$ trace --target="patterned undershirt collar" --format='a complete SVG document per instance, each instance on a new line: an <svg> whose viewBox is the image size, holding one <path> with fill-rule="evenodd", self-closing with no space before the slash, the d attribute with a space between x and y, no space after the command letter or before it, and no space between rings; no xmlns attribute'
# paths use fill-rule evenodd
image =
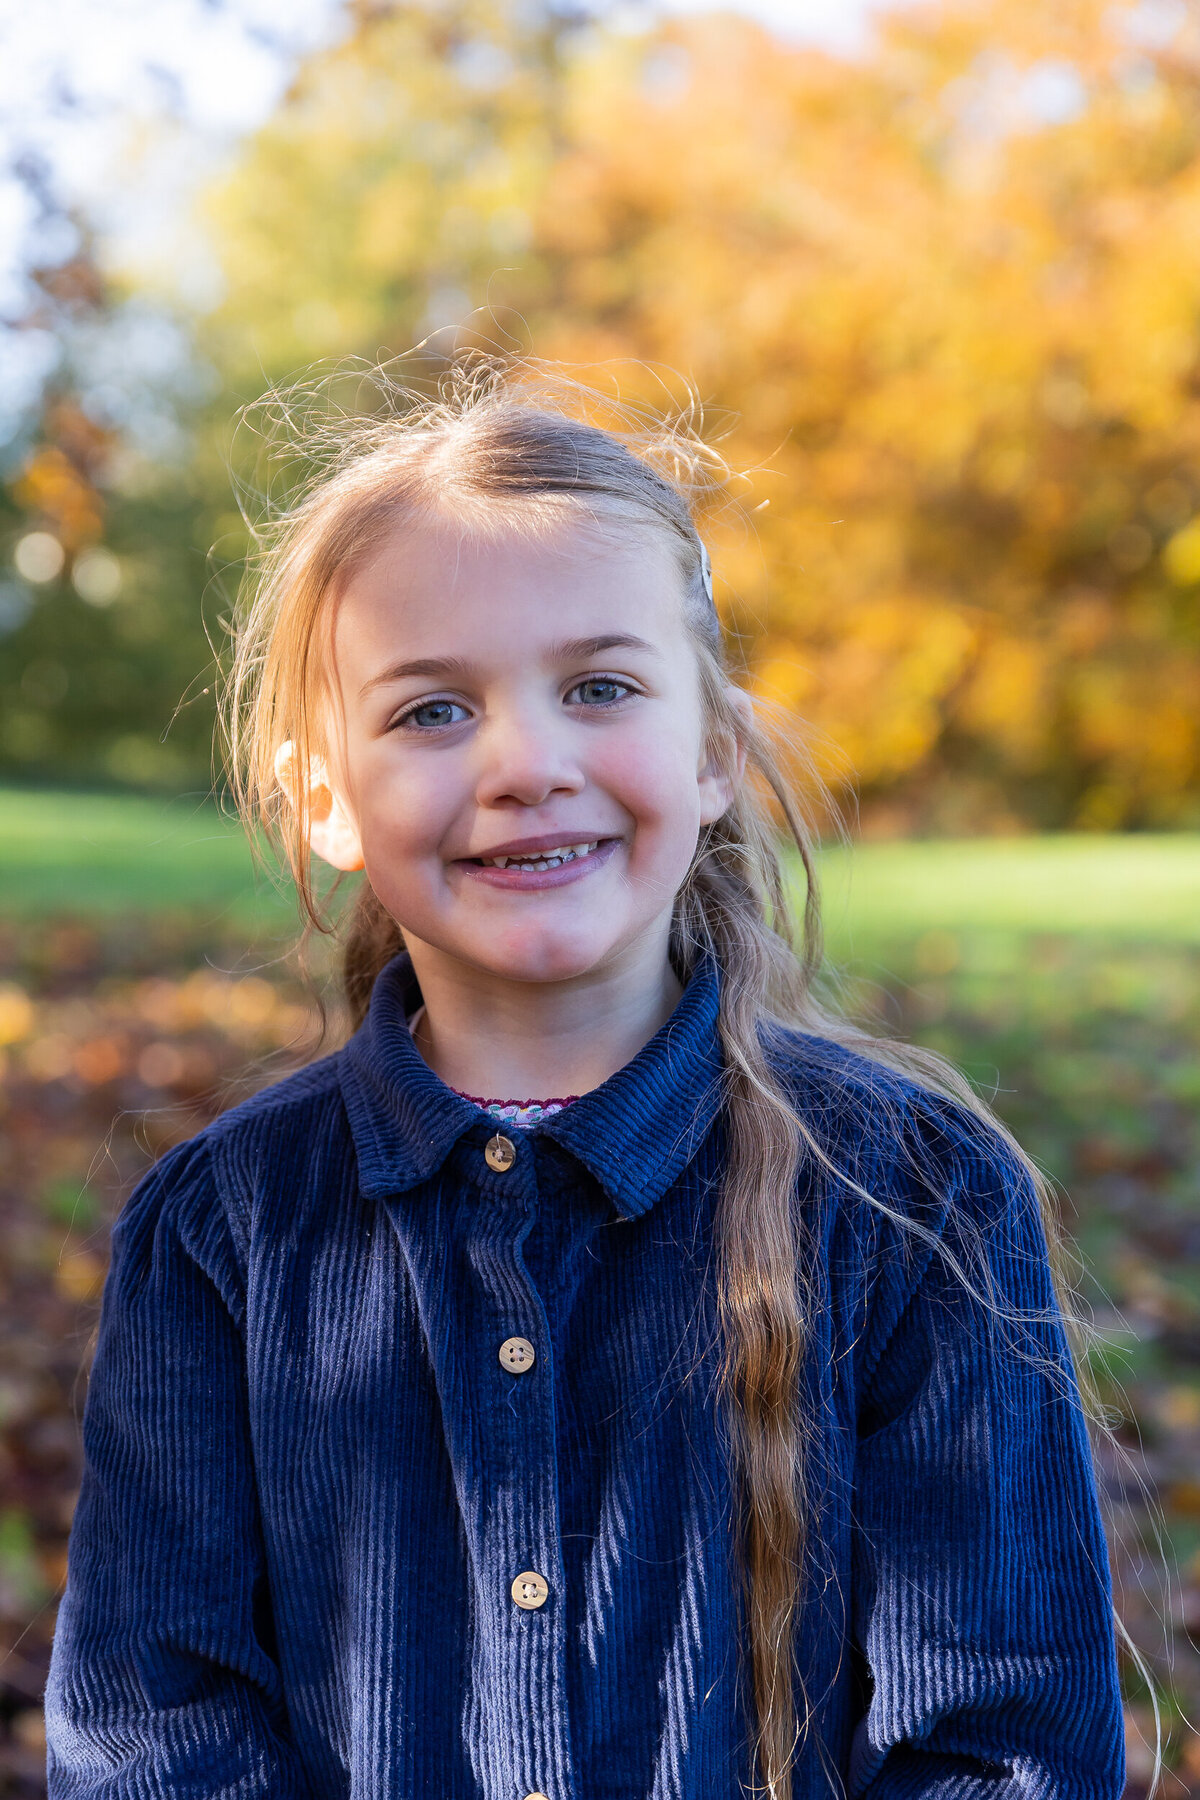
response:
<svg viewBox="0 0 1200 1800"><path fill-rule="evenodd" d="M524 1102L493 1100L464 1093L460 1090L452 1090L500 1121L523 1128L533 1127L561 1111L579 1097L575 1095L538 1101L528 1100Z"/></svg>

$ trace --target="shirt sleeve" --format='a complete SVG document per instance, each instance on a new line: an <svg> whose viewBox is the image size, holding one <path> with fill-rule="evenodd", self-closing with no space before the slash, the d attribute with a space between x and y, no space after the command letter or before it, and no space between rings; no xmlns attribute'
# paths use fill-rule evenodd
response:
<svg viewBox="0 0 1200 1800"><path fill-rule="evenodd" d="M1029 1174L998 1137L973 1120L939 1126L929 1229L963 1267L974 1296L938 1249L918 1242L908 1251L894 1237L878 1287L868 1370L860 1378L854 1533L853 1630L872 1677L873 1693L853 1738L849 1800L1120 1800L1124 1787L1124 1751L1110 1572L1089 1440L1050 1269L1039 1204Z"/></svg>
<svg viewBox="0 0 1200 1800"><path fill-rule="evenodd" d="M201 1137L170 1152L140 1184L117 1222L83 1420L84 1474L69 1547L66 1588L58 1616L46 1694L49 1800L148 1800L152 1796L202 1800L276 1800L309 1794L290 1741L279 1671L270 1649L273 1637L249 1429L242 1334L243 1291L228 1224L211 1179L207 1149Z"/></svg>

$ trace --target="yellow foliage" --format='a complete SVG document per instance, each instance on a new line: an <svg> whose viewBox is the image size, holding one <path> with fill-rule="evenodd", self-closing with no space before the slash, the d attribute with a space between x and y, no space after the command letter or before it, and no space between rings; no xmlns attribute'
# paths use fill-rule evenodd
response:
<svg viewBox="0 0 1200 1800"><path fill-rule="evenodd" d="M103 531L103 511L95 488L75 467L62 450L54 446L42 446L31 455L12 490L18 505L43 518L55 527L55 533L69 550L97 539Z"/></svg>
<svg viewBox="0 0 1200 1800"><path fill-rule="evenodd" d="M1044 647L1035 641L1000 638L989 644L980 658L956 712L960 725L998 742L1017 768L1034 767L1045 749L1051 721L1046 692L1049 671Z"/></svg>
<svg viewBox="0 0 1200 1800"><path fill-rule="evenodd" d="M1194 610L1200 550L1200 26L1184 12L1174 41L1135 44L1112 0L946 0L883 15L876 50L852 63L779 41L746 19L712 13L637 32L545 30L495 0L364 9L349 40L312 58L284 104L207 206L229 286L212 331L212 354L246 388L317 355L398 350L481 307L480 334L585 365L613 358L633 395L654 396L657 377L638 362L682 370L717 412L737 415L728 451L754 474L738 498L772 501L750 538L731 529L717 545L717 575L760 691L803 715L853 762L866 802L959 780L988 782L1032 822L1168 823L1198 817L1200 646Z"/></svg>
<svg viewBox="0 0 1200 1800"><path fill-rule="evenodd" d="M1170 538L1164 550L1163 557L1164 566L1173 583L1181 587L1200 584L1200 516Z"/></svg>

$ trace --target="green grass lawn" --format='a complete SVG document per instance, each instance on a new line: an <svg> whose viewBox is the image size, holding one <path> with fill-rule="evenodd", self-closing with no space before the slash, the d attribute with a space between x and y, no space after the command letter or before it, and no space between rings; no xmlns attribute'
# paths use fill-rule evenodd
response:
<svg viewBox="0 0 1200 1800"><path fill-rule="evenodd" d="M242 828L206 800L161 801L142 797L0 789L0 914L21 919L53 914L99 916L133 912L185 911L250 931L286 928L293 914L292 895L255 864Z"/></svg>
<svg viewBox="0 0 1200 1800"><path fill-rule="evenodd" d="M1200 835L1075 835L893 842L827 850L822 858L823 916L830 946L851 948L938 931L966 931L1011 934L1061 934L1177 944L1200 944Z"/></svg>
<svg viewBox="0 0 1200 1800"><path fill-rule="evenodd" d="M821 858L826 936L837 958L870 955L881 945L937 933L1068 934L1173 944L1200 944L1200 836L1072 836L882 843L827 850ZM257 869L240 827L208 802L0 789L0 914L17 918L59 913L90 915L186 910L234 928L257 932L286 931L294 914L290 893Z"/></svg>

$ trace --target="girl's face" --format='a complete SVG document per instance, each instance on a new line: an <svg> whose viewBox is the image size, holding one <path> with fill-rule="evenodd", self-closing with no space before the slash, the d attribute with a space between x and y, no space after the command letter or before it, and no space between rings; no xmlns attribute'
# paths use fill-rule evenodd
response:
<svg viewBox="0 0 1200 1800"><path fill-rule="evenodd" d="M312 846L342 866L363 866L382 904L402 928L416 961L433 953L491 974L523 981L560 982L625 967L664 966L673 901L690 865L701 827L720 816L732 799L731 777L709 755L702 722L695 651L683 622L682 579L668 548L652 532L631 532L617 545L580 521L538 538L507 529L471 532L445 523L407 524L387 539L344 589L333 620L333 651L343 731L334 759L334 826L324 839L314 825Z"/></svg>

